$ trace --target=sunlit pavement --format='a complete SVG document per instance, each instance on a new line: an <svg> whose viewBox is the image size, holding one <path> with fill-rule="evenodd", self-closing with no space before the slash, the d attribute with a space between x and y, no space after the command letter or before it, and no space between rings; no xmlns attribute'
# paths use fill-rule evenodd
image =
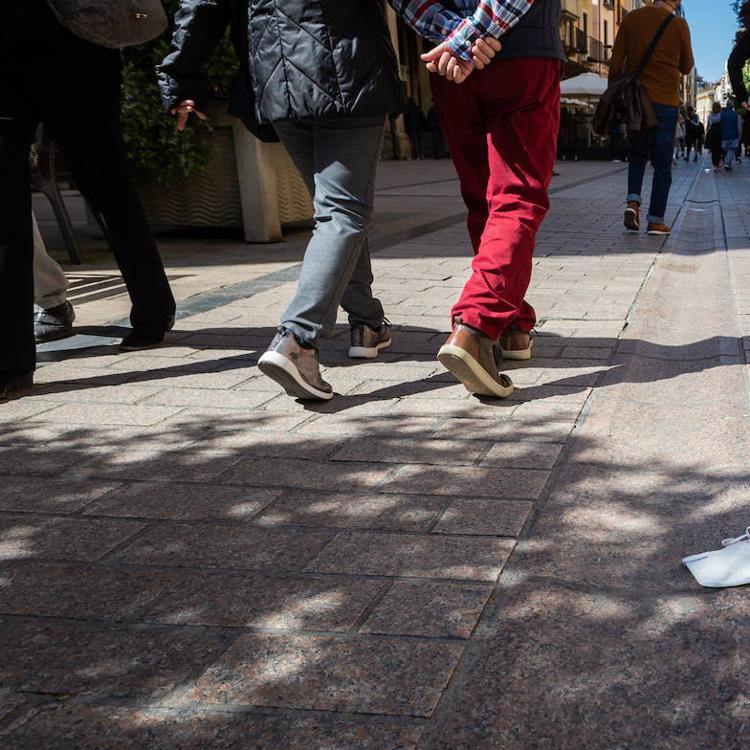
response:
<svg viewBox="0 0 750 750"><path fill-rule="evenodd" d="M458 750L744 748L750 700L746 680L750 611L747 590L702 590L679 563L683 555L714 548L750 523L747 354L750 349L750 164L717 176L692 163L677 165L668 219L676 224L671 240L622 233L625 164L560 164L549 217L541 232L530 298L540 317L534 361L507 367L519 389L507 402L480 401L468 395L434 359L449 325L448 311L468 274L470 254L456 182L447 163L383 164L373 240L375 287L394 326L394 345L375 362L351 363L345 321L321 352L326 375L339 395L324 406L304 406L281 393L255 367L294 288L304 234L281 246L247 246L222 240L166 240L163 244L181 313L166 348L120 355L115 345L128 307L116 277L90 241L84 249L96 263L72 270L80 335L44 349L34 396L0 405L0 745L4 748L132 748L325 750L435 748Z"/></svg>

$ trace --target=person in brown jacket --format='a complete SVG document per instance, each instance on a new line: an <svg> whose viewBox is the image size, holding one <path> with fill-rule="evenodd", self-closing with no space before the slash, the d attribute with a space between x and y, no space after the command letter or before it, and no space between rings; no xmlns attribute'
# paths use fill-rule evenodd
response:
<svg viewBox="0 0 750 750"><path fill-rule="evenodd" d="M689 27L684 18L679 17L672 20L666 29L639 80L654 105L659 125L646 131L634 131L630 133L631 153L629 167L627 205L624 218L626 229L640 231L640 217L641 195L646 165L650 157L654 172L647 231L653 235L668 235L672 229L664 221L671 183L672 156L680 104L680 92L681 76L689 74L695 66ZM633 73L664 20L680 8L681 0L658 0L651 4L627 14L615 41L610 66L610 78L624 72Z"/></svg>

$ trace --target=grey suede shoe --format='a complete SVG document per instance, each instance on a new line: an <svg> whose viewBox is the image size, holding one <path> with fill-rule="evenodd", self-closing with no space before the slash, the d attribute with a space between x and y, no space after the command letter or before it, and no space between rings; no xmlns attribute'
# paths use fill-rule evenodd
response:
<svg viewBox="0 0 750 750"><path fill-rule="evenodd" d="M318 353L316 349L302 347L290 331L282 329L273 340L267 351L259 358L258 367L264 374L280 384L291 397L308 400L330 400L333 396L333 388L320 376Z"/></svg>
<svg viewBox="0 0 750 750"><path fill-rule="evenodd" d="M391 345L392 341L390 333L390 326L389 322L384 320L379 329L375 330L364 324L359 324L352 326L350 340L351 344L348 353L349 358L356 358L373 359L377 357L380 350L387 348Z"/></svg>

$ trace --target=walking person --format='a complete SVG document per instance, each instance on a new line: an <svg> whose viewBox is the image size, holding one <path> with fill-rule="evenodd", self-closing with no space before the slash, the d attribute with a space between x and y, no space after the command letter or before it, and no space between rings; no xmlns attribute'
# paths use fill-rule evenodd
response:
<svg viewBox="0 0 750 750"><path fill-rule="evenodd" d="M302 399L327 400L333 397L333 388L320 375L318 346L321 338L331 334L340 304L348 312L351 331L350 358L373 358L392 341L382 305L372 294L372 271L367 236L373 210L375 178L386 116L401 111L403 104L396 56L391 44L383 3L376 0L327 0L311 5L300 0L214 0L183 0L176 16L171 50L158 70L165 106L176 116L179 129L193 112L202 118L198 74L228 24L242 64L230 111L242 117L253 131L271 124L298 168L314 200L315 227L304 256L297 292L280 320L279 331L258 363L263 372L282 385L288 394Z"/></svg>
<svg viewBox="0 0 750 750"><path fill-rule="evenodd" d="M0 398L17 397L31 390L35 365L33 258L33 234L28 166L30 148L38 122L43 122L67 157L76 185L90 204L103 215L111 237L112 247L132 301L131 321L133 328L121 344L126 350L159 345L174 321L175 302L128 170L120 122L121 53L80 39L61 25L45 0L0 3L0 316L4 322L0 334Z"/></svg>
<svg viewBox="0 0 750 750"><path fill-rule="evenodd" d="M473 394L507 398L514 390L509 376L499 373L494 343L500 341L499 354L506 359L531 359L532 333L537 314L525 298L530 281L536 235L549 207L548 189L555 161L560 117L560 87L561 63L565 58L559 32L560 0L454 0L450 5L420 0L391 0L391 4L416 31L439 46L422 57L431 71L431 87L468 211L468 229L475 255L471 275L452 311L453 330L437 357ZM503 48L488 65L477 55L480 37L499 39Z"/></svg>
<svg viewBox="0 0 750 750"><path fill-rule="evenodd" d="M411 144L411 158L414 160L421 160L424 158L423 145L423 136L426 126L426 119L422 110L413 97L409 97L404 114L404 120L405 128Z"/></svg>
<svg viewBox="0 0 750 750"><path fill-rule="evenodd" d="M719 102L714 102L711 114L709 114L707 123L708 129L706 140L706 146L711 153L714 172L721 171L723 156L721 126L721 121L722 109Z"/></svg>
<svg viewBox="0 0 750 750"><path fill-rule="evenodd" d="M720 115L721 145L724 155L724 167L725 171L732 171L735 158L742 134L742 117L736 112L733 98L728 98L724 109Z"/></svg>
<svg viewBox="0 0 750 750"><path fill-rule="evenodd" d="M695 151L693 161L697 161L698 155L699 131L700 121L697 114L692 106L687 108L685 121L686 139L686 148L685 161L689 163L691 152Z"/></svg>
<svg viewBox="0 0 750 750"><path fill-rule="evenodd" d="M654 105L658 125L646 131L630 131L631 156L629 165L627 205L624 215L625 227L632 231L640 231L641 196L647 161L651 161L654 172L647 230L650 235L667 235L672 233L665 216L672 179L671 171L680 102L681 76L692 72L694 62L689 27L684 18L672 17L681 4L681 0L658 0L653 4L639 8L626 15L616 38L610 63L610 79L623 72L633 73L662 25L668 23L656 48L639 79L642 87Z"/></svg>
<svg viewBox="0 0 750 750"><path fill-rule="evenodd" d="M686 144L686 124L682 113L678 111L678 117L675 137L673 165L677 165L678 161L677 160L684 157Z"/></svg>

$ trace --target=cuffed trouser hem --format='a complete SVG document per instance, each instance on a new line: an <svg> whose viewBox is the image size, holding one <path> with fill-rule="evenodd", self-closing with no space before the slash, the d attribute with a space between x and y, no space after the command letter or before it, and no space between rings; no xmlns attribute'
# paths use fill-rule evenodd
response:
<svg viewBox="0 0 750 750"><path fill-rule="evenodd" d="M633 202L637 202L639 205L642 204L642 198L640 194L639 194L632 193L627 195L626 200L627 203Z"/></svg>
<svg viewBox="0 0 750 750"><path fill-rule="evenodd" d="M35 299L35 305L40 308L47 310L64 305L67 301L67 293L64 292L58 295L48 295L40 299Z"/></svg>
<svg viewBox="0 0 750 750"><path fill-rule="evenodd" d="M664 224L665 222L665 218L664 216L658 217L652 215L648 215L647 218L648 223L653 223Z"/></svg>
<svg viewBox="0 0 750 750"><path fill-rule="evenodd" d="M312 331L302 325L293 321L282 321L278 331L286 330L291 332L295 337L301 346L311 348L319 349L319 331Z"/></svg>

